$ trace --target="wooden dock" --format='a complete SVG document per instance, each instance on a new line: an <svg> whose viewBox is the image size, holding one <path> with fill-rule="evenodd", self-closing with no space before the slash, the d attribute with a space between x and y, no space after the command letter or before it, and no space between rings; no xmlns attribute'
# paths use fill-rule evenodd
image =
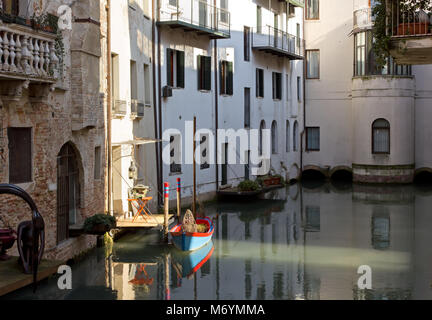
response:
<svg viewBox="0 0 432 320"><path fill-rule="evenodd" d="M29 285L33 283L33 275L24 274L22 270L18 264L18 257L13 257L7 261L0 261L0 296L4 295ZM38 274L37 279L39 281L57 273L59 266L64 264L58 261L49 261L43 260L38 268Z"/></svg>
<svg viewBox="0 0 432 320"><path fill-rule="evenodd" d="M134 223L133 218L130 218L126 219L123 217L117 218L117 222L116 227L119 228L152 228L160 226L163 226L164 220L164 215L162 214L152 214L151 217L146 217L145 219L141 217L138 217ZM174 220L174 215L170 213L169 218L169 224L171 224Z"/></svg>

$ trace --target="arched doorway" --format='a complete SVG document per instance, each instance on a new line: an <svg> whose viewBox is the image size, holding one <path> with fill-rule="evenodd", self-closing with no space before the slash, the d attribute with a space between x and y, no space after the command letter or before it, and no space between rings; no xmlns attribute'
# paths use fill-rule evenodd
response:
<svg viewBox="0 0 432 320"><path fill-rule="evenodd" d="M69 238L69 226L75 224L77 220L80 198L79 170L78 163L78 158L76 152L71 143L67 143L62 147L57 159L57 244Z"/></svg>

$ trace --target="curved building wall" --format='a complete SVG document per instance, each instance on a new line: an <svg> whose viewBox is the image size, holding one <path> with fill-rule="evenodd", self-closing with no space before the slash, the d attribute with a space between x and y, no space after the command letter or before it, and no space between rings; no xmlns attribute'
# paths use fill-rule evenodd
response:
<svg viewBox="0 0 432 320"><path fill-rule="evenodd" d="M413 77L395 76L371 76L354 78L352 91L353 125L353 178L356 182L379 183L409 183L413 181L415 162L414 135L415 131L414 122L414 108L415 82ZM372 123L378 119L386 119L390 125L390 152L386 154L377 154L372 151Z"/></svg>

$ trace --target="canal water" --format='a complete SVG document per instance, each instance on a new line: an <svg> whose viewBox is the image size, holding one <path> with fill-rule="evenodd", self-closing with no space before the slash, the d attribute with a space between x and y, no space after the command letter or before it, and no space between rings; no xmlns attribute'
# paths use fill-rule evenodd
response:
<svg viewBox="0 0 432 320"><path fill-rule="evenodd" d="M151 299L170 300L196 299L200 300L261 299L432 299L432 188L413 186L368 186L317 182L300 185L296 184L268 195L268 199L242 202L234 201L217 202L206 205L206 215L214 219L216 228L212 243L192 256L183 254L174 248L159 244L158 232L142 231L127 235L114 244L111 250L104 248L95 249L81 261L72 265L72 290L58 290L58 275L42 281L35 296L29 287L15 292L2 299ZM358 286L360 265L370 267L372 289L363 289Z"/></svg>

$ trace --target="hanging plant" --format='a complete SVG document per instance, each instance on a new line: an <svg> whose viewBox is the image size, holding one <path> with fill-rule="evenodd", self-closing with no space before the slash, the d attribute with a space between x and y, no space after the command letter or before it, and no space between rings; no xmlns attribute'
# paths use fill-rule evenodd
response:
<svg viewBox="0 0 432 320"><path fill-rule="evenodd" d="M376 56L378 67L384 67L387 62L387 58L390 54L390 43L392 31L391 28L391 23L387 23L391 20L391 8L387 8L386 0L376 0L375 5L372 11L372 14L375 20L372 31L374 39L374 44L373 49ZM393 1L399 1L400 8L400 12L396 13L399 17L401 21L408 20L408 15L411 15L410 20L414 22L415 15L420 9L429 13L429 17L432 10L432 0L408 0L404 1L394 0ZM392 0L390 0L388 3L391 4Z"/></svg>

